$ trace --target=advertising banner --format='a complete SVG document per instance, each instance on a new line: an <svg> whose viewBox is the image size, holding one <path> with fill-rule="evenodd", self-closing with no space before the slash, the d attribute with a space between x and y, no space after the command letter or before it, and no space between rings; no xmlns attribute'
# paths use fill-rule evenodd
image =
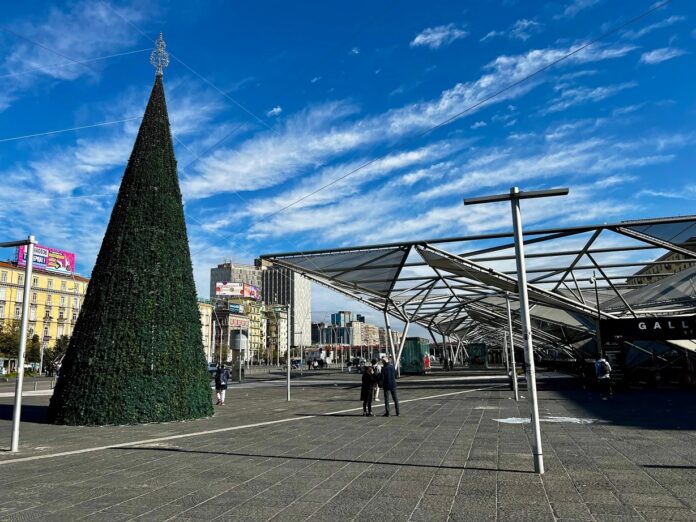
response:
<svg viewBox="0 0 696 522"><path fill-rule="evenodd" d="M601 338L606 341L621 339L634 340L669 340L692 339L696 338L696 316L688 316L677 315L673 316L618 319L601 320L600 325Z"/></svg>
<svg viewBox="0 0 696 522"><path fill-rule="evenodd" d="M33 267L38 269L63 274L73 274L75 265L75 255L76 254L39 245L35 245L33 256ZM27 249L26 245L20 245L18 251L17 262L18 266L26 266Z"/></svg>
<svg viewBox="0 0 696 522"><path fill-rule="evenodd" d="M229 316L229 325L231 329L244 329L248 330L250 325L250 320L246 317L239 317Z"/></svg>
<svg viewBox="0 0 696 522"><path fill-rule="evenodd" d="M239 314L243 314L244 313L244 309L243 305L232 303L231 302L228 306L231 313Z"/></svg>
<svg viewBox="0 0 696 522"><path fill-rule="evenodd" d="M243 295L243 289L244 285L240 282L233 282L224 281L220 282L216 282L216 296L224 296L239 297Z"/></svg>
<svg viewBox="0 0 696 522"><path fill-rule="evenodd" d="M253 285L245 283L243 285L243 297L250 298L259 301L261 298L261 292L259 288Z"/></svg>

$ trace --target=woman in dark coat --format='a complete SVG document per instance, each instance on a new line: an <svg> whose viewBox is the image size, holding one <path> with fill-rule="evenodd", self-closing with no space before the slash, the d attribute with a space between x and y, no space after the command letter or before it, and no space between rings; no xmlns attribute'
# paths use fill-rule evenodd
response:
<svg viewBox="0 0 696 522"><path fill-rule="evenodd" d="M363 416L373 416L372 409L373 387L376 380L372 366L367 366L362 375L361 395L361 399L363 402Z"/></svg>

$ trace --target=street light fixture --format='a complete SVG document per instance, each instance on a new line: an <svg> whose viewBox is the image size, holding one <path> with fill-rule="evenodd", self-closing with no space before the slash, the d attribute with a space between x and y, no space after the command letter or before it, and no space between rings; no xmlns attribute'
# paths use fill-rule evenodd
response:
<svg viewBox="0 0 696 522"><path fill-rule="evenodd" d="M518 187L511 187L509 194L501 194L464 199L466 205L506 201L510 201L511 205L516 258L518 287L520 306L520 317L522 324L523 341L526 347L525 356L527 367L527 379L531 410L531 418L534 435L534 462L535 472L543 474L544 470L540 428L534 359L531 324L529 310L524 249L520 203L520 199L526 199L568 195L569 188L521 192Z"/></svg>

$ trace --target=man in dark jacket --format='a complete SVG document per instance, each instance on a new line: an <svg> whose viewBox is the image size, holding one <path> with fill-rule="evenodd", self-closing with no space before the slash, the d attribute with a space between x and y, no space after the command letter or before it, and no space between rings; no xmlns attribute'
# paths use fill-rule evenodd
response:
<svg viewBox="0 0 696 522"><path fill-rule="evenodd" d="M230 375L229 371L221 362L218 366L215 376L215 383L217 400L216 405L224 405L226 392Z"/></svg>
<svg viewBox="0 0 696 522"><path fill-rule="evenodd" d="M397 393L396 374L394 367L385 356L382 360L383 367L381 373L382 386L384 393L385 412L384 416L390 416L389 394L390 396L390 393L395 405L396 416L400 416L398 397Z"/></svg>

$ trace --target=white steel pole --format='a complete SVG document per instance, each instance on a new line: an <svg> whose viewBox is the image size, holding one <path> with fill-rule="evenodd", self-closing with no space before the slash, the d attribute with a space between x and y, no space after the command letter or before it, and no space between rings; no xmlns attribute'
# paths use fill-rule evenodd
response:
<svg viewBox="0 0 696 522"><path fill-rule="evenodd" d="M288 345L286 350L287 368L287 401L289 402L291 399L291 368L290 345L291 347L290 341L290 337L288 340ZM290 320L289 305L285 305L288 306L288 324L290 324ZM294 341L294 335L293 338Z"/></svg>
<svg viewBox="0 0 696 522"><path fill-rule="evenodd" d="M508 321L508 331L506 334L510 341L509 346L511 357L511 369L512 371L511 376L514 394L515 401L519 401L518 385L514 347L513 330L509 296L508 292L506 294L507 315Z"/></svg>
<svg viewBox="0 0 696 522"><path fill-rule="evenodd" d="M534 464L536 473L543 474L544 470L538 406L531 325L529 315L529 307L527 289L526 273L520 204L518 196L519 192L519 187L512 187L511 192L511 205L515 245L518 287L520 303L520 316L522 324L522 334L525 347L525 356L527 371L527 381L531 412L531 421L533 429L534 443Z"/></svg>
<svg viewBox="0 0 696 522"><path fill-rule="evenodd" d="M23 297L18 358L17 378L16 382L15 399L13 414L11 441L11 452L17 452L19 445L19 431L21 416L22 394L27 331L28 327L28 320L29 302L33 261L34 245L36 242L35 236L29 236L27 246L27 256L25 270L24 292Z"/></svg>

